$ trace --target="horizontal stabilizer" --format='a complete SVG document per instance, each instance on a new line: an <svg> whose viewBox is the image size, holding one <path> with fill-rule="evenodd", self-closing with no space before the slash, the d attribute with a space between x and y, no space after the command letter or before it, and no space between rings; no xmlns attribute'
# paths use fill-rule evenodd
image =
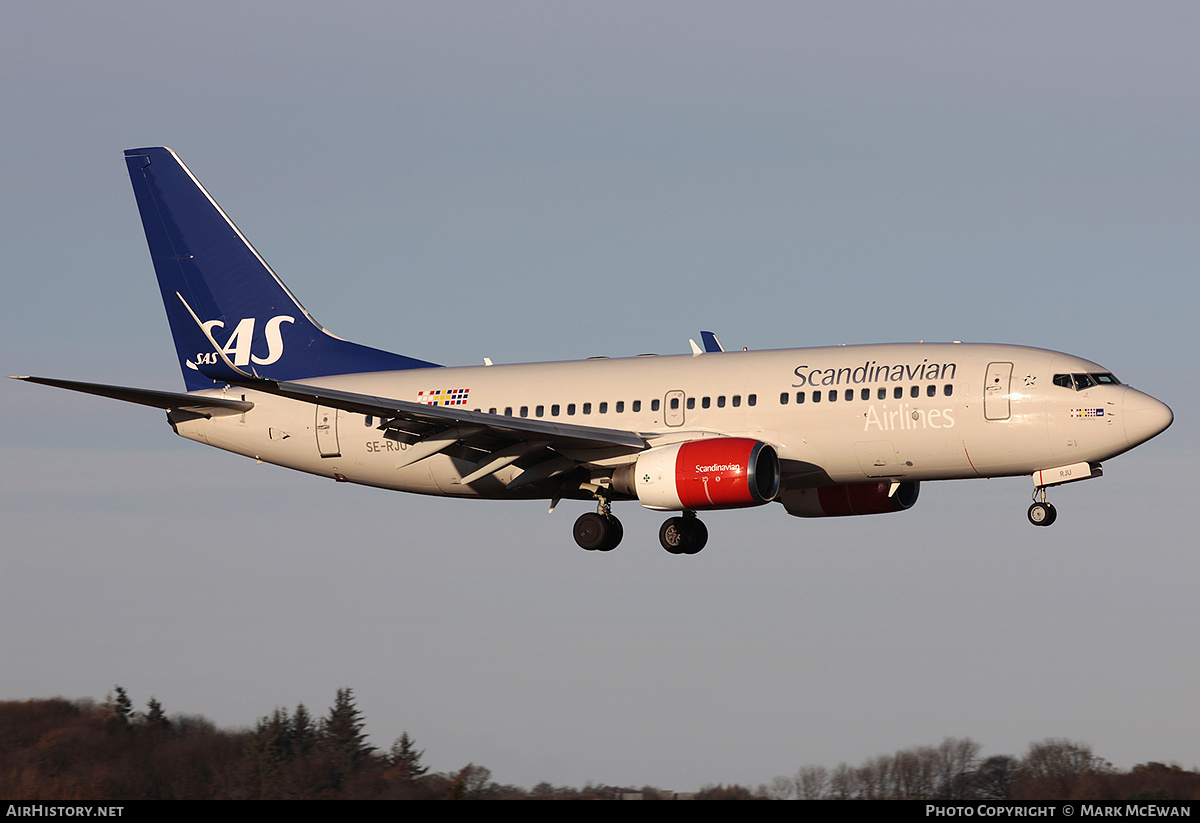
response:
<svg viewBox="0 0 1200 823"><path fill-rule="evenodd" d="M245 413L254 407L253 402L193 394L176 393L30 376L16 376L12 378L26 381L168 410L184 410L209 416L225 416Z"/></svg>

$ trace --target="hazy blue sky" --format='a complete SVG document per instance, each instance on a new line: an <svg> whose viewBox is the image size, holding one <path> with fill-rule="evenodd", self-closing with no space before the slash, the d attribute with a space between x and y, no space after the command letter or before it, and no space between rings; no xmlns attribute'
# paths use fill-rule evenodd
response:
<svg viewBox="0 0 1200 823"><path fill-rule="evenodd" d="M182 388L121 152L130 146L173 146L321 323L343 337L450 365L687 351L687 339L711 327L728 347L766 348L900 340L982 340L1043 346L1091 358L1174 407L1176 424L1160 438L1106 465L1105 478L1053 491L1060 518L1051 530L1027 524L1028 478L925 485L917 508L902 515L826 520L791 519L780 507L708 515L710 546L698 557L671 557L656 544L660 515L624 504L625 543L610 555L579 551L569 533L584 504L455 502L346 487L218 452L172 436L160 412L9 381L1 381L0 698L103 696L114 685L231 727L300 702L324 713L340 686L353 686L380 748L408 729L437 771L484 764L504 783L648 783L684 790L712 781L758 783L808 764L837 765L952 736L973 736L993 755L1051 736L1085 741L1122 768L1153 759L1200 766L1198 550L1194 524L1200 223L1200 7L1193 3L248 3L12 3L0 28L0 246L3 250L2 371L178 390Z"/></svg>

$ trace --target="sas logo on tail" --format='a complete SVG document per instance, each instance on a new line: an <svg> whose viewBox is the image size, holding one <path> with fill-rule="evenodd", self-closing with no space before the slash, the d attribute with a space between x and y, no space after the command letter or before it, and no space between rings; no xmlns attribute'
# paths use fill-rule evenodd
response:
<svg viewBox="0 0 1200 823"><path fill-rule="evenodd" d="M280 328L283 323L296 323L292 316L274 316L266 322L263 333L267 348L266 357L260 357L252 352L255 330L256 318L244 318L238 322L232 333L221 348L221 352L227 356L236 367L247 366L252 362L258 365L269 365L278 361L284 353L284 344ZM189 368L198 369L197 364L216 364L219 358L216 352L198 352L195 363L187 360L186 364ZM224 328L224 321L213 320L203 323L203 328L220 344L216 329Z"/></svg>

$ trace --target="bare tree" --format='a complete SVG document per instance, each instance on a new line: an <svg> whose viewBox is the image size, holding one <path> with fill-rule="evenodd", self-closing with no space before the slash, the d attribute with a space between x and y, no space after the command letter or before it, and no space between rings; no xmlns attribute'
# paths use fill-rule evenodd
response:
<svg viewBox="0 0 1200 823"><path fill-rule="evenodd" d="M848 800L853 799L857 794L857 779L855 769L843 762L834 769L830 778L828 799Z"/></svg>
<svg viewBox="0 0 1200 823"><path fill-rule="evenodd" d="M948 800L963 800L969 797L971 790L971 777L977 766L982 745L969 738L946 738L937 749L938 780L937 798Z"/></svg>
<svg viewBox="0 0 1200 823"><path fill-rule="evenodd" d="M794 780L783 776L774 778L774 779L769 789L761 792L777 800L789 800L795 795L796 787Z"/></svg>
<svg viewBox="0 0 1200 823"><path fill-rule="evenodd" d="M826 799L830 784L830 778L828 770L821 766L807 766L802 768L795 774L794 781L797 797L802 800L809 800Z"/></svg>
<svg viewBox="0 0 1200 823"><path fill-rule="evenodd" d="M973 781L975 795L978 799L999 802L1010 801L1013 787L1020 773L1020 762L1014 757L1007 755L996 755L985 759L976 770Z"/></svg>
<svg viewBox="0 0 1200 823"><path fill-rule="evenodd" d="M1111 772L1111 765L1094 754L1089 745L1060 738L1052 738L1031 745L1029 751L1021 762L1021 774L1017 788L1017 799L1036 798L1073 799L1081 785L1090 778Z"/></svg>

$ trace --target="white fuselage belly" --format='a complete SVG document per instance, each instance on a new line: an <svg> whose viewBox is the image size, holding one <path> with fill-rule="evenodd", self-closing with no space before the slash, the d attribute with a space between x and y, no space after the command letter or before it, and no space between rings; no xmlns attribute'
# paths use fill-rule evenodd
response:
<svg viewBox="0 0 1200 823"><path fill-rule="evenodd" d="M559 422L638 432L653 446L703 436L723 435L753 438L774 445L783 464L785 485L790 471L805 471L813 483L851 484L883 479L930 480L1029 474L1050 467L1108 459L1148 439L1125 427L1122 408L1132 394L1134 406L1147 396L1121 385L1100 385L1081 392L1053 385L1053 374L1104 372L1097 364L1057 352L1017 346L972 344L891 344L494 366L440 368L342 375L302 381L331 389L415 401ZM511 466L468 486L458 481L476 467L467 459L439 453L397 469L409 445L385 437L377 419L247 390L230 389L228 395L243 395L256 406L246 414L178 422L175 429L182 436L271 463L352 482L414 493L502 498L530 496L530 489L507 491L504 484L519 471ZM605 453L572 456L603 467Z"/></svg>

